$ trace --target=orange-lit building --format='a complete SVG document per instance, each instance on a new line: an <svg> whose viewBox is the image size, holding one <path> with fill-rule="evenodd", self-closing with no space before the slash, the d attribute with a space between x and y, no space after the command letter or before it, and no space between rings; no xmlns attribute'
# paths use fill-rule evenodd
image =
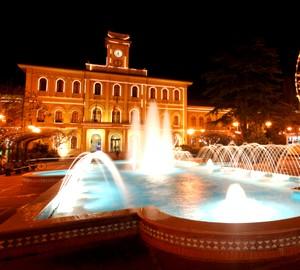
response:
<svg viewBox="0 0 300 270"><path fill-rule="evenodd" d="M87 63L84 70L68 69L20 64L18 65L26 74L26 79L24 105L24 127L31 125L41 128L42 132L48 130L61 130L68 138L68 147L73 154L85 151L94 151L101 148L104 152L117 152L126 153L128 149L128 143L132 134L130 129L134 115L139 119L141 124L145 123L147 109L150 102L155 101L158 105L161 117L166 109L169 113L173 136L179 145L187 142L186 130L198 123L199 130L209 120L206 115L207 108L187 106L187 91L192 82L149 77L146 69L134 69L129 67L129 51L131 42L129 35L112 32L108 32L105 42L107 52L105 65Z"/></svg>

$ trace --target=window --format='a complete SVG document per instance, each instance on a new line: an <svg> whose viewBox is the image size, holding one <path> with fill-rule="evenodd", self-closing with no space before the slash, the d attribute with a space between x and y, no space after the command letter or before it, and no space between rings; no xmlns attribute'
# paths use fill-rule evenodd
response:
<svg viewBox="0 0 300 270"><path fill-rule="evenodd" d="M130 116L130 123L134 124L132 123L138 123L139 119L139 118L138 114L139 115L138 111L134 109L134 110L131 111Z"/></svg>
<svg viewBox="0 0 300 270"><path fill-rule="evenodd" d="M168 98L168 92L165 88L162 93L162 98L163 100L167 100Z"/></svg>
<svg viewBox="0 0 300 270"><path fill-rule="evenodd" d="M77 137L76 136L72 136L71 139L71 149L76 149L77 147Z"/></svg>
<svg viewBox="0 0 300 270"><path fill-rule="evenodd" d="M78 123L79 121L79 115L77 111L73 111L71 118L71 123Z"/></svg>
<svg viewBox="0 0 300 270"><path fill-rule="evenodd" d="M62 123L63 121L62 115L62 111L56 111L55 114L55 123Z"/></svg>
<svg viewBox="0 0 300 270"><path fill-rule="evenodd" d="M137 98L138 96L138 87L137 86L133 86L131 90L132 90L131 95L132 97Z"/></svg>
<svg viewBox="0 0 300 270"><path fill-rule="evenodd" d="M80 92L80 82L78 81L74 81L73 84L73 94L79 94Z"/></svg>
<svg viewBox="0 0 300 270"><path fill-rule="evenodd" d="M191 126L194 127L196 126L196 118L197 117L193 116L191 118Z"/></svg>
<svg viewBox="0 0 300 270"><path fill-rule="evenodd" d="M47 89L47 79L45 78L40 78L39 83L39 89L38 87L39 91L46 91Z"/></svg>
<svg viewBox="0 0 300 270"><path fill-rule="evenodd" d="M112 123L120 123L120 111L116 109L115 108L112 112Z"/></svg>
<svg viewBox="0 0 300 270"><path fill-rule="evenodd" d="M100 109L101 108L95 107L92 112L92 118L93 122L101 122L102 113Z"/></svg>
<svg viewBox="0 0 300 270"><path fill-rule="evenodd" d="M56 92L63 92L64 90L64 81L60 79L58 81L57 79L56 86Z"/></svg>
<svg viewBox="0 0 300 270"><path fill-rule="evenodd" d="M110 146L110 151L113 152L120 152L120 148L121 142L120 144L121 140L120 137L118 135L114 135L111 137Z"/></svg>
<svg viewBox="0 0 300 270"><path fill-rule="evenodd" d="M113 92L113 96L120 96L120 92L121 88L120 90L120 85L114 85Z"/></svg>
<svg viewBox="0 0 300 270"><path fill-rule="evenodd" d="M41 110L39 110L37 116L37 122L44 122L45 118L45 115L43 111Z"/></svg>
<svg viewBox="0 0 300 270"><path fill-rule="evenodd" d="M179 116L174 116L173 121L173 125L175 126L179 126Z"/></svg>
<svg viewBox="0 0 300 270"><path fill-rule="evenodd" d="M94 95L101 95L102 85L99 83L95 83L94 86Z"/></svg>
<svg viewBox="0 0 300 270"><path fill-rule="evenodd" d="M180 91L176 90L174 92L174 99L175 101L179 101L179 92Z"/></svg>
<svg viewBox="0 0 300 270"><path fill-rule="evenodd" d="M203 117L199 117L199 126L202 127L204 126L204 118Z"/></svg>
<svg viewBox="0 0 300 270"><path fill-rule="evenodd" d="M156 92L155 88L151 88L150 91L150 99L155 99L156 97Z"/></svg>

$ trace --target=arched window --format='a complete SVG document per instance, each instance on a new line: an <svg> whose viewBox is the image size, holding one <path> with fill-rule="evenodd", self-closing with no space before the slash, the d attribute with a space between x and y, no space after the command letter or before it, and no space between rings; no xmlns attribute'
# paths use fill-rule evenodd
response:
<svg viewBox="0 0 300 270"><path fill-rule="evenodd" d="M102 85L99 83L95 83L94 86L94 95L101 95Z"/></svg>
<svg viewBox="0 0 300 270"><path fill-rule="evenodd" d="M80 82L78 81L74 81L73 84L73 94L79 94L80 92Z"/></svg>
<svg viewBox="0 0 300 270"><path fill-rule="evenodd" d="M121 148L121 140L119 135L113 135L112 137L111 135L110 146L110 151L113 152L120 152Z"/></svg>
<svg viewBox="0 0 300 270"><path fill-rule="evenodd" d="M79 121L79 115L77 111L73 111L71 118L71 123L78 123Z"/></svg>
<svg viewBox="0 0 300 270"><path fill-rule="evenodd" d="M72 136L71 139L71 149L76 149L77 147L77 137L76 136Z"/></svg>
<svg viewBox="0 0 300 270"><path fill-rule="evenodd" d="M180 98L179 93L179 92L180 91L176 90L174 92L174 99L175 101L179 101L179 96Z"/></svg>
<svg viewBox="0 0 300 270"><path fill-rule="evenodd" d="M192 127L196 127L196 118L197 117L193 116L191 118L191 125Z"/></svg>
<svg viewBox="0 0 300 270"><path fill-rule="evenodd" d="M150 99L156 99L156 92L155 88L151 88L150 91Z"/></svg>
<svg viewBox="0 0 300 270"><path fill-rule="evenodd" d="M37 114L37 122L44 122L45 118L45 115L43 110L39 110Z"/></svg>
<svg viewBox="0 0 300 270"><path fill-rule="evenodd" d="M101 122L102 113L100 109L101 108L95 107L92 111L92 120L95 122Z"/></svg>
<svg viewBox="0 0 300 270"><path fill-rule="evenodd" d="M56 111L55 114L55 123L62 123L63 122L62 111Z"/></svg>
<svg viewBox="0 0 300 270"><path fill-rule="evenodd" d="M202 127L204 126L204 118L203 117L199 117L199 126Z"/></svg>
<svg viewBox="0 0 300 270"><path fill-rule="evenodd" d="M57 80L56 85L56 92L63 92L64 90L64 81L62 79L58 79L60 80Z"/></svg>
<svg viewBox="0 0 300 270"><path fill-rule="evenodd" d="M112 123L120 123L120 111L116 109L115 108L112 112Z"/></svg>
<svg viewBox="0 0 300 270"><path fill-rule="evenodd" d="M135 109L131 111L130 114L130 122L131 124L136 123L140 122L139 121L139 114L137 110Z"/></svg>
<svg viewBox="0 0 300 270"><path fill-rule="evenodd" d="M168 98L168 91L165 89L163 89L162 95L162 99L165 100L169 99Z"/></svg>
<svg viewBox="0 0 300 270"><path fill-rule="evenodd" d="M175 126L179 126L179 116L175 115L177 116L174 116L173 121L173 125Z"/></svg>
<svg viewBox="0 0 300 270"><path fill-rule="evenodd" d="M113 96L120 96L120 92L121 88L120 90L120 85L116 84L115 86L114 84L113 92Z"/></svg>
<svg viewBox="0 0 300 270"><path fill-rule="evenodd" d="M46 91L47 89L47 79L45 78L40 78L39 83L39 89L38 87L39 91Z"/></svg>
<svg viewBox="0 0 300 270"><path fill-rule="evenodd" d="M132 91L131 94L132 97L137 98L138 96L138 87L137 86L133 86L131 90Z"/></svg>

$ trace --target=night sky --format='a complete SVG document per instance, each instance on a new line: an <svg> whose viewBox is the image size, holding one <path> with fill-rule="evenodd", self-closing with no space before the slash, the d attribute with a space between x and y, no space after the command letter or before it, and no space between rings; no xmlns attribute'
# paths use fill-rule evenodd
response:
<svg viewBox="0 0 300 270"><path fill-rule="evenodd" d="M190 88L190 98L196 99L201 98L201 85L199 81L200 75L208 69L210 60L216 53L224 51L231 46L237 46L245 41L262 36L269 45L279 49L283 71L286 76L294 76L296 60L300 47L300 37L299 10L296 5L285 0L283 5L274 3L264 6L254 1L228 4L224 5L214 1L209 5L204 5L201 0L197 5L191 1L184 1L177 5L173 2L156 5L151 1L138 1L134 9L125 5L129 2L124 0L122 5L112 1L110 5L103 5L101 1L83 1L78 4L73 1L68 4L43 1L39 2L35 5L29 5L26 0L26 4L12 4L1 9L3 15L1 16L0 83L23 84L22 72L18 70L17 63L76 68L84 70L84 65L87 61L98 64L105 64L106 51L104 45L104 40L108 31L112 31L130 34L132 42L130 53L130 67L148 69L148 75L165 78L194 81L194 86Z"/></svg>

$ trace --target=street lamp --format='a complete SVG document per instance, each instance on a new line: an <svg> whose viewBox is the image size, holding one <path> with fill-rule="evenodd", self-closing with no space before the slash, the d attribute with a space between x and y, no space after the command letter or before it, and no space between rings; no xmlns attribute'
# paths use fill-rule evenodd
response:
<svg viewBox="0 0 300 270"><path fill-rule="evenodd" d="M190 144L192 144L192 137L191 137L195 132L195 130L193 129L189 129L188 128L187 133L190 137Z"/></svg>
<svg viewBox="0 0 300 270"><path fill-rule="evenodd" d="M272 126L272 122L270 121L266 121L265 124L267 128L270 128Z"/></svg>

